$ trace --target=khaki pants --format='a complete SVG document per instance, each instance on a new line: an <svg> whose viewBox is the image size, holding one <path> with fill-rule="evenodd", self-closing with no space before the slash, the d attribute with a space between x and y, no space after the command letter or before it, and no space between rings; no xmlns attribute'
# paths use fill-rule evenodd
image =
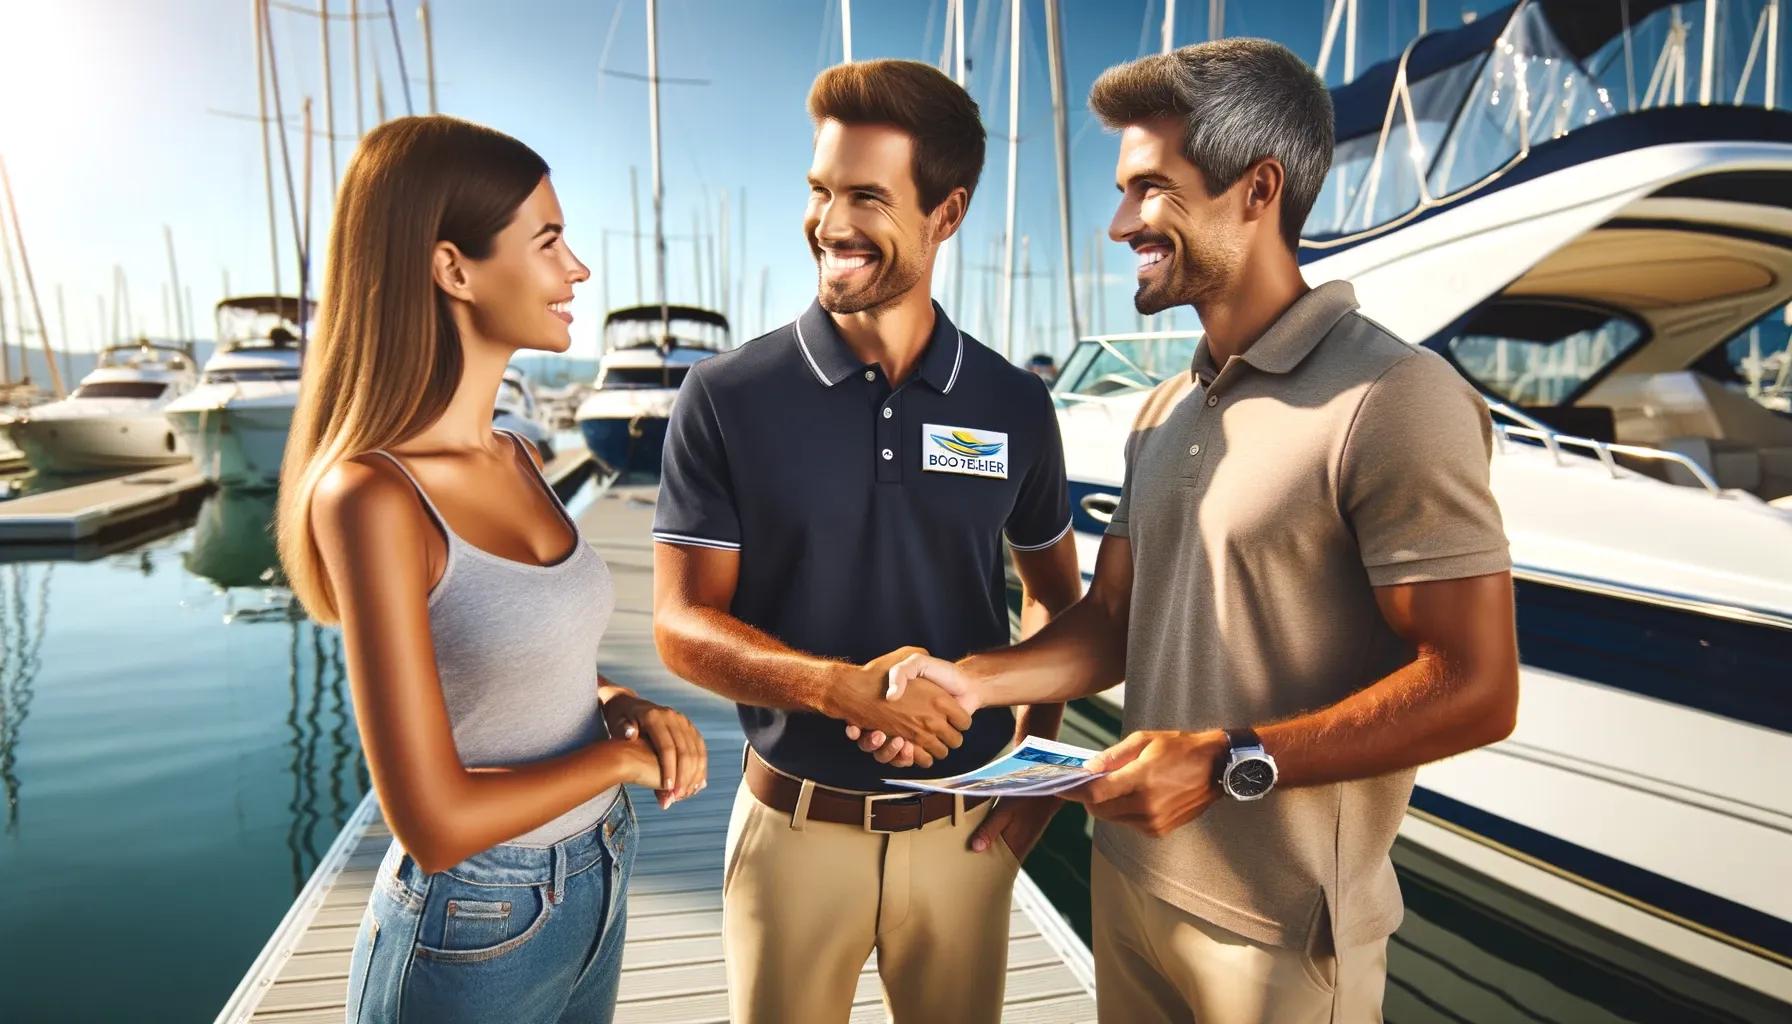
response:
<svg viewBox="0 0 1792 1024"><path fill-rule="evenodd" d="M1099 1019L1114 1024L1156 1024L1160 1022L1198 1022L1204 1024L1379 1024L1386 973L1386 939L1334 952L1281 948L1254 942L1162 901L1136 885L1097 851L1092 868L1093 933Z"/></svg>
<svg viewBox="0 0 1792 1024"><path fill-rule="evenodd" d="M729 829L724 884L724 947L732 1022L736 1024L834 1024L846 1021L859 994L860 973L874 949L888 1012L897 1024L993 1024L1001 1019L1012 886L1020 865L1002 842L980 854L968 849L971 833L993 807L993 801L910 832L879 835L853 825L799 820L761 804L743 785L738 789Z"/></svg>

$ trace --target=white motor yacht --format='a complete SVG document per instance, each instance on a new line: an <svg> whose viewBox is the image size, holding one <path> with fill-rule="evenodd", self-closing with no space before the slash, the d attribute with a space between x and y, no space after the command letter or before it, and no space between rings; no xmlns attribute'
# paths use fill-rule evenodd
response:
<svg viewBox="0 0 1792 1024"><path fill-rule="evenodd" d="M152 467L186 461L189 450L163 417L163 409L194 386L193 358L189 350L145 341L102 349L95 367L66 399L28 407L5 422L6 433L39 473L72 474Z"/></svg>
<svg viewBox="0 0 1792 1024"><path fill-rule="evenodd" d="M694 307L649 305L616 310L607 315L604 328L605 349L593 389L577 409L576 420L587 445L603 471L627 482L657 481L667 425L676 393L690 367L728 347L729 323L720 313Z"/></svg>
<svg viewBox="0 0 1792 1024"><path fill-rule="evenodd" d="M286 440L297 401L300 381L299 301L287 296L250 296L225 299L217 305L218 349L206 363L197 387L167 408L164 413L207 478L221 486L255 488L276 486Z"/></svg>

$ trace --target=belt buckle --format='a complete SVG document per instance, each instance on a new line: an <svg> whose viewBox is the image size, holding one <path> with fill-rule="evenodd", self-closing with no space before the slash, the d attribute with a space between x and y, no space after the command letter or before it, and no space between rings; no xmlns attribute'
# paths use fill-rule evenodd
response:
<svg viewBox="0 0 1792 1024"><path fill-rule="evenodd" d="M863 806L863 830L869 833L880 834L893 834L920 828L923 823L918 812L914 828L890 829L877 828L872 824L876 804L883 801L906 800L913 801L919 810L924 793L865 794Z"/></svg>

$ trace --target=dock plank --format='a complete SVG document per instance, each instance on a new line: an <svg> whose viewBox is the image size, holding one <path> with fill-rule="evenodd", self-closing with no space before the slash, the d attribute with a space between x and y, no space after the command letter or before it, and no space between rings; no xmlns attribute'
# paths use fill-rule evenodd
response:
<svg viewBox="0 0 1792 1024"><path fill-rule="evenodd" d="M600 668L614 680L686 711L711 740L710 786L696 797L661 814L644 794L635 794L642 846L629 887L629 919L616 1019L624 1024L695 1024L727 1021L727 992L721 945L723 850L732 801L739 782L741 742L732 704L671 677L659 664L650 635L651 544L646 541L651 505L613 494L594 503L581 518L581 526L610 562L617 584L617 609ZM371 797L353 818L218 1020L220 1024L318 1024L342 1020L350 950L390 836ZM1012 917L1003 1020L1021 1023L1094 1021L1092 970L1088 952L1024 874L1017 880ZM860 973L851 1021L882 1021L886 1017L874 953Z"/></svg>
<svg viewBox="0 0 1792 1024"><path fill-rule="evenodd" d="M0 504L0 543L65 543L90 539L109 529L156 516L171 516L209 486L195 464L187 462L25 496Z"/></svg>

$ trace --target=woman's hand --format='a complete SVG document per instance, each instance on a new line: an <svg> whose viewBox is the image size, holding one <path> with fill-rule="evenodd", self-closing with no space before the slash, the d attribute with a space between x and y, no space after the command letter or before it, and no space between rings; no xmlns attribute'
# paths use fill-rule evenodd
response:
<svg viewBox="0 0 1792 1024"><path fill-rule="evenodd" d="M683 714L615 687L603 702L603 712L612 737L643 743L655 755L660 775L652 784L662 810L678 800L693 796L707 785L707 748L701 734Z"/></svg>

